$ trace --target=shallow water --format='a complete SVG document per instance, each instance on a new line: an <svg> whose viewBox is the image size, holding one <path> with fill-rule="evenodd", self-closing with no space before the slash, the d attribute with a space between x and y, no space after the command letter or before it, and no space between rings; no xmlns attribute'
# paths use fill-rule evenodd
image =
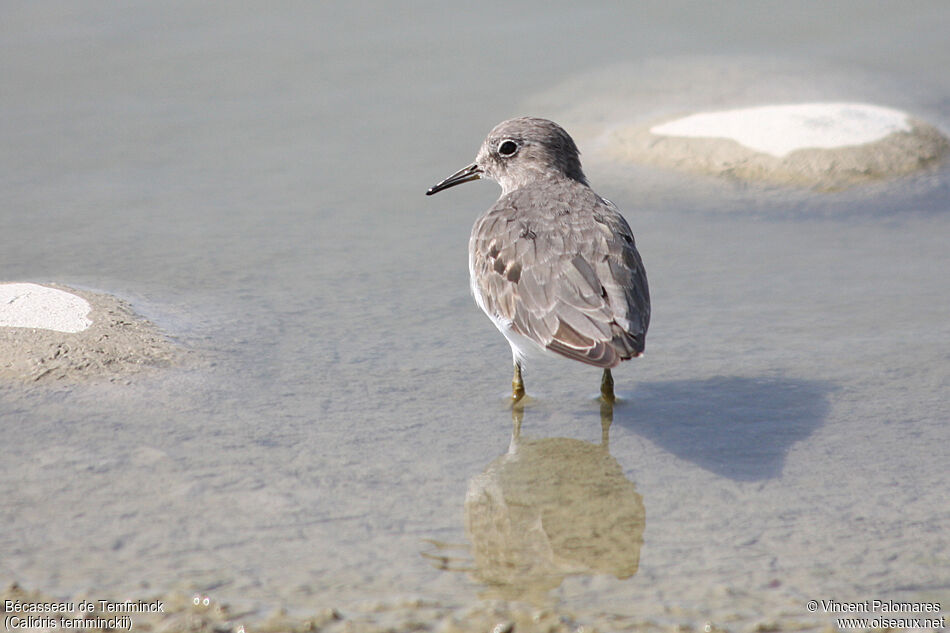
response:
<svg viewBox="0 0 950 633"><path fill-rule="evenodd" d="M909 110L948 131L950 10L942 3L853 3L816 16L804 6L748 4L704 10L688 4L631 8L501 4L463 10L324 7L309 3L255 10L231 5L29 4L3 11L0 61L5 87L0 96L0 269L5 280L67 283L123 296L203 360L194 366L138 378L130 385L0 387L0 581L16 581L57 594L126 598L181 588L268 610L281 604L298 611L415 596L451 605L513 594L483 562L484 551L533 562L513 586L531 590L521 597L586 613L616 613L660 620L742 622L764 617L806 618L807 599L950 600L948 461L950 457L950 254L950 181L946 169L858 190L825 194L715 182L690 176L600 164L582 129L577 136L593 186L626 211L648 269L654 306L647 356L614 372L620 397L604 455L597 371L567 362L529 367L519 449L504 400L510 377L508 346L468 296L466 245L472 221L498 196L494 184L475 183L426 199L424 189L470 161L485 133L501 119L526 112L584 125L576 109L592 96L607 104L615 72L617 100L636 112L754 96L773 57L796 69L808 100L855 76L843 94ZM636 566L600 568L583 555L592 489L641 500L643 511L621 513L624 535L643 530ZM511 536L555 511L567 550L490 535L469 524L479 486L495 480L497 499L514 499ZM551 472L579 473L602 468L612 476L554 489ZM686 81L711 67L732 69L728 81ZM611 542L620 560L633 561L631 538ZM531 468L502 469L521 449ZM574 523L550 499L573 500Z"/></svg>

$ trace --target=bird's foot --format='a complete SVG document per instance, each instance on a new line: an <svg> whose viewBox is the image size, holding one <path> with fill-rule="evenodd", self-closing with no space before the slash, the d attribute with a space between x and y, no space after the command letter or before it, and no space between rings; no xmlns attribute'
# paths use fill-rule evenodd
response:
<svg viewBox="0 0 950 633"><path fill-rule="evenodd" d="M519 402L525 395L525 391L520 363L516 362L514 365L514 374L512 382L512 403L515 404Z"/></svg>
<svg viewBox="0 0 950 633"><path fill-rule="evenodd" d="M601 386L601 400L605 403L613 404L616 400L614 389L614 382L611 374L610 369L605 369L603 375Z"/></svg>
<svg viewBox="0 0 950 633"><path fill-rule="evenodd" d="M526 394L523 384L517 383L513 383L512 388L512 397L511 395L512 404L516 404L522 401Z"/></svg>

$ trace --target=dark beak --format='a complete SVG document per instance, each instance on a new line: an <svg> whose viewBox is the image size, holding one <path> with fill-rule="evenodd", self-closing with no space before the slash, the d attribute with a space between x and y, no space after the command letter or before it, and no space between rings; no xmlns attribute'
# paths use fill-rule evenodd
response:
<svg viewBox="0 0 950 633"><path fill-rule="evenodd" d="M481 178L482 172L478 165L474 163L458 171L442 181L427 190L426 195L432 195L438 192L453 186Z"/></svg>

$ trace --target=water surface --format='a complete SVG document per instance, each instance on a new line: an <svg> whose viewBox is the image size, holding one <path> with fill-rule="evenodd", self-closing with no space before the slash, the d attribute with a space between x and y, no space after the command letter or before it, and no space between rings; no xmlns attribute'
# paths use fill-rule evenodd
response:
<svg viewBox="0 0 950 633"><path fill-rule="evenodd" d="M181 589L267 610L282 604L300 612L415 596L460 606L488 597L522 597L572 610L692 622L804 617L808 598L950 600L949 550L950 288L950 208L946 170L835 195L755 187L654 171L601 166L577 132L591 182L626 211L648 270L655 307L646 356L614 372L620 397L604 447L596 370L566 362L530 367L525 379L531 396L518 439L531 468L502 470L517 448L504 399L511 375L508 346L468 296L466 249L470 225L498 194L484 181L425 199L424 189L470 161L486 132L504 118L527 113L570 121L592 90L616 67L618 101L655 110L724 99L717 82L748 96L759 68L734 67L731 83L708 81L701 91L686 73L663 77L655 68L729 68L729 59L791 60L809 101L856 68L849 95L912 111L947 130L950 10L942 3L841 3L831 11L768 3L612 7L554 3L478 5L467 8L369 6L106 3L33 3L4 9L1 40L0 269L5 280L67 283L123 296L203 360L194 366L139 377L131 384L0 388L0 578L65 596L140 597ZM534 494L521 507L557 515L563 539L512 541L492 536L496 557L513 556L547 571L520 583L531 595L512 596L490 571L478 571L477 490L498 480ZM599 567L582 554L593 488L627 499L615 558L629 563L640 531L636 565ZM579 476L573 489L547 488L565 459ZM611 475L602 481L579 475L593 463Z"/></svg>

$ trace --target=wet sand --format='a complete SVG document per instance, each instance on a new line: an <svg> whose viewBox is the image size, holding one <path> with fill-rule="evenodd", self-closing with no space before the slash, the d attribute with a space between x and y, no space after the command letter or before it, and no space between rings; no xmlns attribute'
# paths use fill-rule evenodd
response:
<svg viewBox="0 0 950 633"><path fill-rule="evenodd" d="M934 126L919 121L911 121L908 131L894 132L875 142L835 148L801 148L787 155L777 156L745 147L732 139L718 138L711 134L703 138L672 135L656 135L653 131L657 126L650 124L643 126L608 126L602 134L609 138L603 151L618 163L637 163L681 170L724 178L813 188L820 191L835 191L865 183L893 178L936 167L947 152L948 142Z"/></svg>
<svg viewBox="0 0 950 633"><path fill-rule="evenodd" d="M188 353L174 343L150 322L134 312L128 303L110 295L71 288L57 284L45 284L50 287L65 291L85 299L91 307L87 318L92 324L78 332L64 332L47 329L20 327L0 327L0 380L14 381L22 383L57 383L67 384L86 381L130 381L133 375L151 368L167 368L183 361Z"/></svg>

